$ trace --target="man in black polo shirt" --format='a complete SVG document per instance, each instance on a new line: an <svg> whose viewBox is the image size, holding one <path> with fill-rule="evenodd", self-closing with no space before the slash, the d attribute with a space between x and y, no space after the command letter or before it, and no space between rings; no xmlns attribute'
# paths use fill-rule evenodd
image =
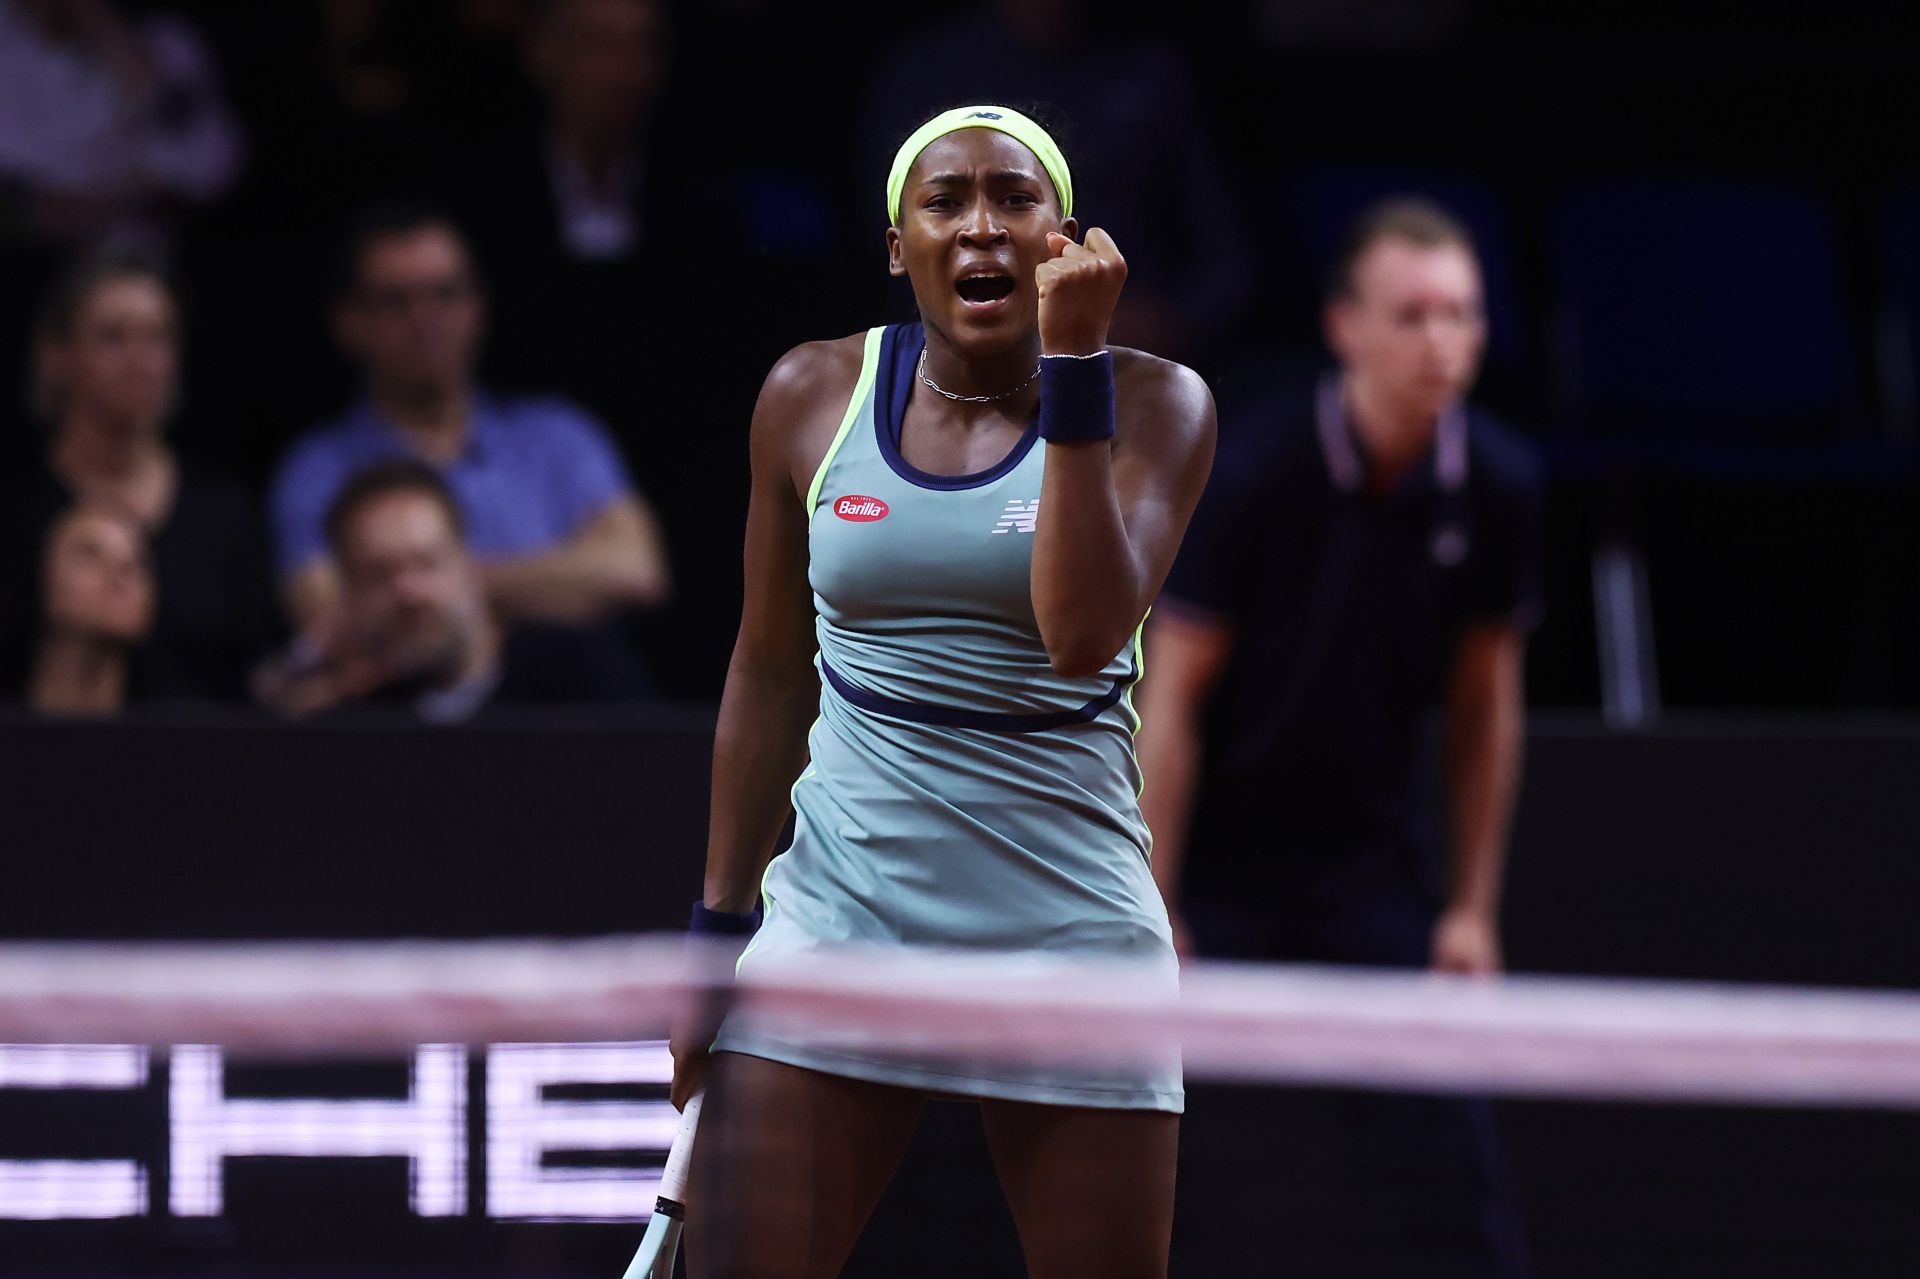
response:
<svg viewBox="0 0 1920 1279"><path fill-rule="evenodd" d="M1524 729L1522 666L1526 636L1538 613L1541 483L1526 445L1465 402L1485 341L1479 269L1467 232L1446 213L1421 201L1390 201L1363 214L1335 273L1323 321L1339 366L1311 396L1244 424L1240 444L1224 449L1148 630L1140 748L1155 867L1183 949L1207 956L1426 967L1475 975L1501 969L1497 914L1509 818L1518 782ZM1476 1273L1515 1274L1524 1269L1516 1224L1500 1182L1484 1105L1402 1107L1386 1127L1456 1167L1449 1194L1473 1188L1457 1222L1436 1224L1432 1246L1484 1257ZM1440 821L1424 797L1419 762L1429 716L1443 710L1446 808ZM1377 1110L1362 1145L1384 1150Z"/></svg>

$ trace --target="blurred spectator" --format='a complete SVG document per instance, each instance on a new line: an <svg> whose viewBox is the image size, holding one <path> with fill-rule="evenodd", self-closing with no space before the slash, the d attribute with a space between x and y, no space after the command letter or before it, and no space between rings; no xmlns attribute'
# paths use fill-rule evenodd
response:
<svg viewBox="0 0 1920 1279"><path fill-rule="evenodd" d="M1077 215L1083 225L1108 228L1128 258L1128 281L1110 327L1112 341L1191 361L1251 295L1245 254L1223 250L1240 241L1241 228L1201 112L1192 72L1184 56L1163 40L1121 36L1107 10L1075 0L997 0L992 6L927 29L889 57L872 93L866 171L875 209L893 151L911 129L940 110L971 102L1048 103L1066 112L1068 126L1061 141L1074 170ZM1141 157L1152 157L1153 180L1140 180Z"/></svg>
<svg viewBox="0 0 1920 1279"><path fill-rule="evenodd" d="M310 18L289 34L313 55L319 111L348 135L349 146L374 159L378 172L369 176L378 184L404 178L406 169L428 156L432 148L476 129L495 128L525 111L525 95L513 91L514 53L527 6L522 0L317 0Z"/></svg>
<svg viewBox="0 0 1920 1279"><path fill-rule="evenodd" d="M236 176L242 152L239 131L225 104L216 68L193 28L175 17L132 18L111 0L0 0L0 226L30 240L86 244L112 231L160 232L180 206L206 203L224 192Z"/></svg>
<svg viewBox="0 0 1920 1279"><path fill-rule="evenodd" d="M486 706L514 702L544 703L629 700L642 692L637 666L613 649L574 629L524 625L504 633L487 604L483 570L468 551L462 509L441 474L425 462L402 458L377 464L351 478L333 501L325 517L326 539L340 578L340 617L324 650L308 646L263 673L256 687L264 701L287 714L304 715L362 701L408 706L424 720L444 723L470 720Z"/></svg>
<svg viewBox="0 0 1920 1279"><path fill-rule="evenodd" d="M194 28L174 16L133 17L128 6L109 0L0 0L0 282L0 354L18 351L29 338L34 304L75 249L105 243L171 251L187 210L211 203L230 187L239 169L242 143L212 59ZM11 357L0 360L0 401L18 400L20 364Z"/></svg>
<svg viewBox="0 0 1920 1279"><path fill-rule="evenodd" d="M58 517L48 529L41 568L43 605L35 630L30 667L24 685L25 702L38 714L62 717L111 717L119 712L139 682L134 672L134 652L151 631L154 615L155 587L140 527L118 509L98 504L80 503Z"/></svg>
<svg viewBox="0 0 1920 1279"><path fill-rule="evenodd" d="M257 139L234 226L241 233L329 237L350 211L379 196L429 194L431 166L460 140L491 135L526 119L533 96L518 84L518 42L523 0L301 0L291 3L224 5L206 21L223 48L242 54L228 59L233 94Z"/></svg>
<svg viewBox="0 0 1920 1279"><path fill-rule="evenodd" d="M1525 444L1464 402L1486 344L1479 268L1465 229L1429 203L1395 200L1362 213L1348 241L1323 316L1340 367L1311 400L1271 407L1257 447L1219 462L1148 631L1140 748L1155 867L1183 948L1217 957L1424 967L1485 976L1502 969L1497 913L1524 738L1523 653L1539 602L1541 480ZM1376 1106L1355 1104L1356 1138L1373 1144L1365 1174L1376 1194L1355 1199L1391 1215L1388 1181L1417 1166L1434 1203L1435 1248L1478 1248L1492 1274L1523 1271L1521 1239L1482 1103ZM1435 706L1444 710L1447 839L1435 840L1418 763L1427 720ZM1448 851L1444 890L1434 886L1438 842Z"/></svg>
<svg viewBox="0 0 1920 1279"><path fill-rule="evenodd" d="M597 260L630 256L641 233L639 198L644 182L645 145L652 111L665 79L667 64L663 16L655 0L547 0L532 33L528 56L532 75L546 105L545 176L558 246L568 257Z"/></svg>
<svg viewBox="0 0 1920 1279"><path fill-rule="evenodd" d="M823 58L846 58L846 33L816 10L790 5L749 13L653 0L537 0L530 7L521 65L538 101L537 119L451 167L447 198L473 238L497 306L486 371L503 388L558 392L588 408L628 450L679 558L672 626L632 625L668 693L717 697L739 609L738 574L712 570L710 548L734 545L745 516L745 430L763 369L809 328L846 332L869 318L845 290L834 209L842 150L819 140L846 132L850 86L817 73ZM780 325L741 325L743 299L779 299ZM813 127L783 131L767 125L802 99Z"/></svg>
<svg viewBox="0 0 1920 1279"><path fill-rule="evenodd" d="M660 605L669 592L669 573L656 520L632 487L616 447L584 412L564 401L499 398L474 385L473 373L485 319L485 300L464 240L451 223L426 209L399 207L372 211L356 225L345 249L333 324L340 344L365 375L367 395L341 419L308 434L291 449L276 478L273 511L283 589L295 623L313 632L326 630L339 598L339 582L325 542L325 513L348 478L373 462L396 456L416 457L438 468L458 498L491 603L505 617L587 627L623 607Z"/></svg>
<svg viewBox="0 0 1920 1279"><path fill-rule="evenodd" d="M53 523L75 500L114 510L135 521L149 545L159 597L144 656L171 694L201 698L242 698L246 671L268 648L274 627L263 530L254 502L237 482L180 459L164 434L176 399L180 361L180 319L175 301L159 269L137 254L105 253L81 261L51 293L36 326L33 409L48 426L43 451L23 473L0 487L0 671L14 677L30 654L28 636L37 608L40 550Z"/></svg>
<svg viewBox="0 0 1920 1279"><path fill-rule="evenodd" d="M523 54L525 71L539 98L538 122L474 154L450 177L452 205L472 231L498 300L499 339L491 366L512 385L554 388L586 405L626 439L641 441L661 411L661 391L675 384L663 340L670 325L661 303L687 268L686 240L667 228L690 223L689 196L657 128L656 114L671 62L665 16L657 0L541 0L530 19Z"/></svg>

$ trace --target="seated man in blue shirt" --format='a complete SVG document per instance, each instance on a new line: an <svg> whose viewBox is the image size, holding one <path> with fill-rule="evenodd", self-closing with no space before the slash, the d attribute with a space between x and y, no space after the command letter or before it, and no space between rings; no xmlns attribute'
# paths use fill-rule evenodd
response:
<svg viewBox="0 0 1920 1279"><path fill-rule="evenodd" d="M1325 334L1340 364L1309 399L1274 405L1218 463L1148 629L1139 744L1145 814L1154 833L1153 864L1183 949L1220 957L1421 967L1486 976L1502 968L1497 917L1510 814L1518 787L1524 731L1523 651L1539 608L1541 480L1526 444L1465 402L1485 344L1479 267L1465 228L1424 201L1393 201L1369 211L1355 227L1324 312ZM1520 1271L1518 1233L1504 1200L1483 1106L1370 1123L1367 1130L1459 1152L1469 1175L1443 1179L1481 1202L1461 1205L1461 1248L1491 1255L1484 1274ZM1421 744L1434 709L1442 710L1447 805L1442 840L1422 786Z"/></svg>
<svg viewBox="0 0 1920 1279"><path fill-rule="evenodd" d="M293 621L309 635L325 637L337 608L339 584L324 538L325 512L350 475L392 456L418 458L439 470L460 503L472 551L483 567L487 597L502 618L587 626L624 607L659 605L670 592L669 570L657 522L628 479L616 447L584 412L561 399L517 400L490 396L473 381L485 316L484 300L467 245L455 226L430 210L396 207L363 216L347 243L333 320L338 342L366 377L366 395L341 419L310 432L289 451L275 480L272 507L282 585Z"/></svg>

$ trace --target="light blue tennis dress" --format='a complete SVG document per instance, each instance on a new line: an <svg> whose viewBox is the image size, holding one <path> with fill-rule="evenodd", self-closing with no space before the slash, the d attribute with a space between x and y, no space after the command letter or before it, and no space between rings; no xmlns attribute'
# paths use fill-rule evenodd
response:
<svg viewBox="0 0 1920 1279"><path fill-rule="evenodd" d="M1167 915L1148 868L1150 837L1140 814L1130 689L1140 674L1138 636L1095 677L1065 678L1052 670L1032 611L1029 572L1046 453L1032 427L992 469L964 477L917 471L900 455L900 432L924 340L914 323L871 330L851 403L808 494L810 575L817 611L821 708L809 737L811 761L793 788L796 834L763 879L765 922L740 962L744 980L810 948L839 943L898 944L1146 961L1154 974L1178 980ZM714 1047L844 1076L951 1094L1077 1106L1181 1111L1184 1100L1177 1048L1122 1067L1009 1064L988 1069L781 1039L735 1015L725 1023Z"/></svg>

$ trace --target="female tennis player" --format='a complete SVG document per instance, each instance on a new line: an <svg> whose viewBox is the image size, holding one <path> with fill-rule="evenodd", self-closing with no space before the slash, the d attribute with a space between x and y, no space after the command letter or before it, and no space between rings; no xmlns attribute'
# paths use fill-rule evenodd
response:
<svg viewBox="0 0 1920 1279"><path fill-rule="evenodd" d="M695 932L752 931L758 899L766 916L741 959L743 977L823 943L922 945L1141 959L1175 972L1167 917L1147 866L1150 840L1138 808L1130 688L1139 675L1138 628L1169 567L1210 468L1215 424L1210 392L1191 370L1106 341L1127 266L1112 238L1096 228L1080 239L1068 162L1040 124L1003 107L949 110L918 129L898 151L888 182L890 272L910 280L921 320L794 348L768 375L753 416L743 618L719 713L705 897L695 908ZM978 1098L991 1153L1034 1277L1165 1275L1182 1089L1176 1051L1131 1067L946 1066L775 1038L733 1017L707 1050L704 1034L678 1037L673 1098L680 1105L713 1076L694 1160L688 1252L695 1275L805 1279L837 1275L906 1148L927 1097ZM768 865L790 798L797 819L792 845Z"/></svg>

